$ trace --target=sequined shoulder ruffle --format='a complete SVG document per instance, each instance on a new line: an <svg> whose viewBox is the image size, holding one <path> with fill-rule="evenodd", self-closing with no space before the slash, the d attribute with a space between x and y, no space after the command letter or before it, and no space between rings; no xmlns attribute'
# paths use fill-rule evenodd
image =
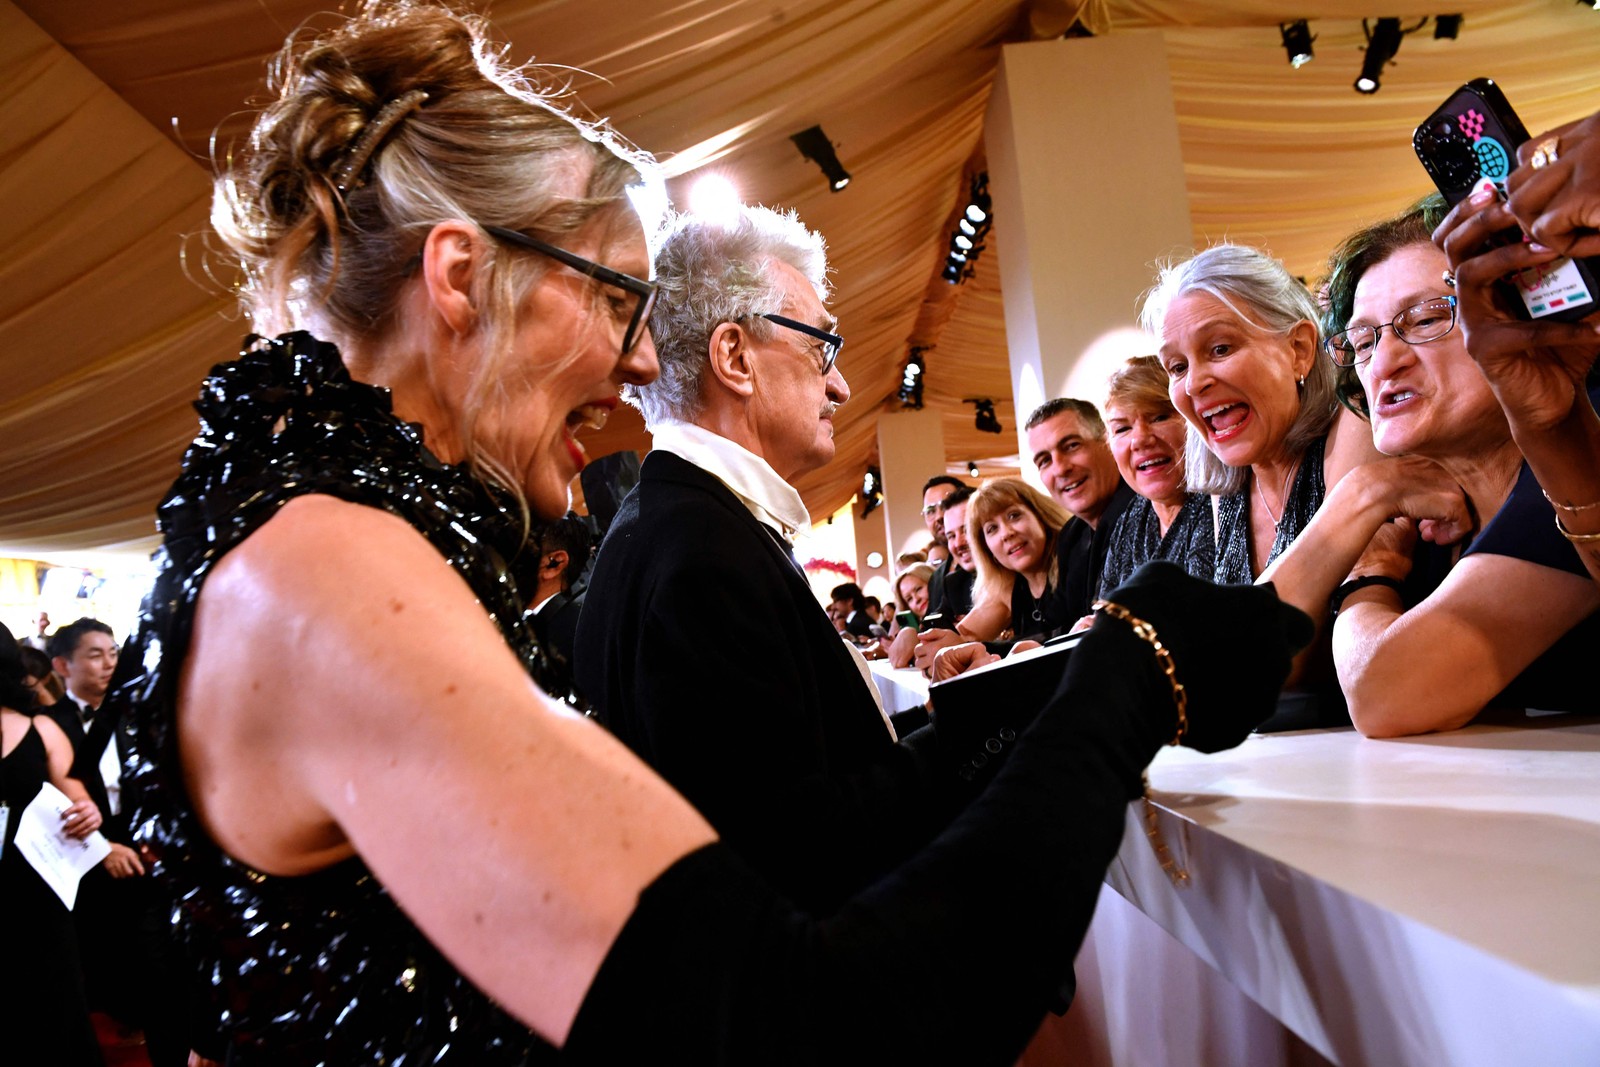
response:
<svg viewBox="0 0 1600 1067"><path fill-rule="evenodd" d="M555 1054L468 982L419 932L358 859L303 877L270 877L226 856L203 832L183 785L175 725L176 685L199 593L212 566L290 500L309 493L327 494L392 513L414 526L467 582L511 647L546 691L565 692L556 669L540 651L507 568L525 537L520 516L462 467L440 464L425 448L420 430L394 417L388 391L352 380L333 346L299 332L270 340L251 336L238 359L213 368L196 403L201 427L157 516L163 539L156 582L123 656L108 700L118 712L125 750L124 793L139 842L154 854L153 875L175 903L174 934L203 977L210 1011L235 1063L522 1064Z"/></svg>

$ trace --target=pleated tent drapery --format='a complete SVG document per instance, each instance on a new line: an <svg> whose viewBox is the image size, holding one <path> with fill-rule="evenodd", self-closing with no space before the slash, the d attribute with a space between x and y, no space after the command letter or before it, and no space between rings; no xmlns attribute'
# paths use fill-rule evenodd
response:
<svg viewBox="0 0 1600 1067"><path fill-rule="evenodd" d="M1001 44L1060 33L1076 19L1097 33L1158 26L1166 35L1197 244L1224 237L1261 243L1312 277L1334 243L1356 225L1398 209L1429 187L1409 151L1409 131L1454 85L1479 74L1497 78L1534 131L1600 109L1600 15L1568 0L1451 0L1466 17L1457 41L1433 41L1430 26L1407 37L1377 96L1355 94L1364 15L1399 15L1409 27L1437 5L1392 0L1381 13L1348 0L1317 4L1315 62L1291 71L1276 26L1308 12L1263 0L1011 0L682 0L498 0L486 12L515 55L558 65L586 105L664 160L676 198L706 168L725 172L751 201L794 207L829 239L851 397L837 421L838 459L799 485L816 518L848 501L875 449L875 419L892 401L908 345L929 344L926 402L944 415L947 460L986 459L1012 439L976 432L965 396L991 396L1008 431L1014 423L995 250L984 253L975 279L954 289L937 280L966 173L982 160L982 121ZM118 546L144 553L153 542L153 510L195 425L189 403L206 368L233 352L245 330L222 286L206 281L199 264L207 206L210 141L238 134L269 55L293 27L322 10L327 0L73 0L0 0L0 314L0 556ZM855 180L836 195L787 138L820 122ZM648 446L638 419L616 416L594 452Z"/></svg>

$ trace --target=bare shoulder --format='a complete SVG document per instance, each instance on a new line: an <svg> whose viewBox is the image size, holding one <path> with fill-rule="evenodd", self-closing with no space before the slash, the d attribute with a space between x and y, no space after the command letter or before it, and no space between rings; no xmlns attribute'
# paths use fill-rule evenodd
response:
<svg viewBox="0 0 1600 1067"><path fill-rule="evenodd" d="M1371 425L1342 406L1327 436L1324 454L1324 481L1326 488L1330 489L1355 467L1380 459L1382 455L1373 444Z"/></svg>
<svg viewBox="0 0 1600 1067"><path fill-rule="evenodd" d="M374 734L382 734L390 757L398 758L412 735L395 728L395 721L424 707L458 702L465 694L430 690L485 659L528 688L510 652L467 586L435 549L404 521L379 510L323 496L305 496L289 503L220 561L202 589L180 681L178 722L185 769L200 815L223 846L245 861L275 873L299 873L342 858L349 850L325 797L327 782L372 756ZM259 804L263 795L280 798L270 808Z"/></svg>
<svg viewBox="0 0 1600 1067"><path fill-rule="evenodd" d="M219 562L205 589L210 593L214 583L226 587L239 579L270 578L275 590L291 595L333 594L349 583L406 578L417 564L432 564L425 569L451 574L445 561L417 530L401 519L382 510L322 495L307 495L290 502ZM337 578L331 590L323 579Z"/></svg>
<svg viewBox="0 0 1600 1067"><path fill-rule="evenodd" d="M70 759L71 749L71 742L59 725L45 714L39 714L32 717L32 725L39 734L48 754L53 758L59 753L65 752Z"/></svg>

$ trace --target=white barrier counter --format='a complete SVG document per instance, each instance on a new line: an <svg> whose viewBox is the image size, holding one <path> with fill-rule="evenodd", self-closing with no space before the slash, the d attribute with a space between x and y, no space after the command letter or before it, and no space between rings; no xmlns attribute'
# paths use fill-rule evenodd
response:
<svg viewBox="0 0 1600 1067"><path fill-rule="evenodd" d="M1323 1056L1343 1065L1600 1064L1600 721L1559 716L1512 726L1481 725L1442 735L1376 742L1344 730L1254 736L1236 750L1209 757L1184 749L1164 749L1150 771L1162 837L1188 882L1176 886L1146 836L1142 805L1131 805L1125 842L1107 877L1109 885ZM1117 957L1116 924L1098 920L1091 938L1101 959Z"/></svg>
<svg viewBox="0 0 1600 1067"><path fill-rule="evenodd" d="M868 664L887 713L893 714L926 704L928 696L928 682L919 671L912 667L896 669L886 660L870 660Z"/></svg>

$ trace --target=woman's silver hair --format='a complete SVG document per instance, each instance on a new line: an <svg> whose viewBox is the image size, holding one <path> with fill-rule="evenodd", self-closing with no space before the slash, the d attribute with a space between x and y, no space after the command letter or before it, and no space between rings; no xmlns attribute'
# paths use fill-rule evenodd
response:
<svg viewBox="0 0 1600 1067"><path fill-rule="evenodd" d="M805 227L793 210L782 212L759 206L743 206L732 221L711 220L685 214L671 219L655 263L659 292L650 325L660 364L660 376L648 386L626 388L626 399L641 410L647 425L690 421L701 413L710 337L720 324L736 321L758 339L766 340L777 327L758 315L782 311L784 291L774 266L783 262L799 272L824 302L829 294L823 237Z"/></svg>
<svg viewBox="0 0 1600 1067"><path fill-rule="evenodd" d="M1333 365L1321 355L1320 313L1312 294L1281 262L1264 251L1248 246L1225 243L1210 247L1185 260L1163 267L1144 302L1139 321L1146 330L1161 338L1167 312L1173 302L1189 293L1203 292L1222 302L1244 321L1273 334L1286 335L1301 321L1309 321L1317 331L1315 356L1299 393L1300 409L1284 440L1285 452L1297 457L1329 430L1338 412ZM1248 469L1227 467L1206 445L1201 427L1187 436L1186 455L1188 485L1190 491L1229 496L1247 488Z"/></svg>

